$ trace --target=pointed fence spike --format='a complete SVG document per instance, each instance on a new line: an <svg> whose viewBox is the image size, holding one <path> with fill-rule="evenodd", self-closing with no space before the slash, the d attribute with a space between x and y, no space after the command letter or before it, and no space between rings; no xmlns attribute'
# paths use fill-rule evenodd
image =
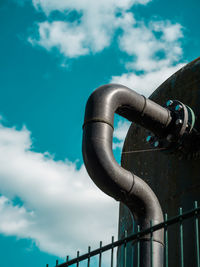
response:
<svg viewBox="0 0 200 267"><path fill-rule="evenodd" d="M99 267L101 267L102 259L102 251L100 250L99 255ZM99 248L101 249L102 247L102 241L100 241L100 247Z"/></svg>
<svg viewBox="0 0 200 267"><path fill-rule="evenodd" d="M77 251L77 261L76 266L79 267L79 257L80 253L81 252Z"/></svg>
<svg viewBox="0 0 200 267"><path fill-rule="evenodd" d="M179 215L182 215L183 211L181 206L179 209Z"/></svg>
<svg viewBox="0 0 200 267"><path fill-rule="evenodd" d="M88 246L88 253L89 255L88 256L87 267L90 267L90 256L91 248L92 247Z"/></svg>
<svg viewBox="0 0 200 267"><path fill-rule="evenodd" d="M111 249L111 262L110 266L113 267L114 263L114 258L113 260L114 254L114 247L112 246ZM112 236L111 241L112 244L114 243L114 236Z"/></svg>

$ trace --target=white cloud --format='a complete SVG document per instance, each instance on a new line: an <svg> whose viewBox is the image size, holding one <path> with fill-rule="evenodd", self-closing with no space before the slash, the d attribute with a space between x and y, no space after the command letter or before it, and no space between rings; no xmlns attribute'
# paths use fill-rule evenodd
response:
<svg viewBox="0 0 200 267"><path fill-rule="evenodd" d="M60 1L52 0L32 0L33 4L37 9L41 9L47 14L55 10L58 10L63 12L68 10L72 10L85 11L90 10L94 12L94 14L96 10L101 10L101 12L106 12L107 9L112 10L118 8L124 9L128 9L135 4L146 4L152 0L103 0L99 1L87 0L58 0Z"/></svg>
<svg viewBox="0 0 200 267"><path fill-rule="evenodd" d="M39 39L32 36L28 40L34 45L39 45L49 50L56 47L65 57L75 57L92 53L96 53L101 51L110 45L116 30L120 28L126 28L125 26L134 24L134 19L133 14L128 11L134 4L147 4L151 0L128 0L124 1L120 0L104 0L100 1L86 0L61 1L49 0L33 0L33 4L36 10L45 12L47 20L37 24L38 29ZM58 11L66 16L66 20L64 21L55 20L51 22L48 21L48 17L53 11ZM78 14L78 19L74 21L67 20L67 15L69 12L74 11Z"/></svg>
<svg viewBox="0 0 200 267"><path fill-rule="evenodd" d="M0 226L1 232L2 232L7 235L15 235L17 231L18 232L25 234L30 226L30 222L33 218L33 213L31 212L27 212L24 207L14 206L12 204L10 200L4 196L0 196L0 211L1 217Z"/></svg>
<svg viewBox="0 0 200 267"><path fill-rule="evenodd" d="M154 31L158 32L162 32L163 33L161 37L161 39L166 41L168 42L172 42L176 41L180 38L183 37L182 28L182 27L179 23L173 24L172 25L170 21L159 21L161 22L152 23L152 25L151 25Z"/></svg>
<svg viewBox="0 0 200 267"><path fill-rule="evenodd" d="M52 47L57 47L60 51L63 54L69 57L75 57L87 54L89 53L88 45L86 42L85 36L83 32L81 27L76 25L77 24L70 24L66 22L60 21L55 21L51 23L47 22L40 23L38 24L39 28L40 39L37 43L42 46L46 48L46 49L51 51ZM30 39L30 41L34 43L35 41Z"/></svg>
<svg viewBox="0 0 200 267"><path fill-rule="evenodd" d="M118 142L113 142L113 149L118 149L116 148L122 149L124 142L126 136L131 123L128 121L119 121L115 129L114 128L114 133L113 135L115 139L116 137L117 141Z"/></svg>
<svg viewBox="0 0 200 267"><path fill-rule="evenodd" d="M85 252L88 245L94 246L100 240L110 242L110 236L117 233L118 204L99 190L93 183L87 174L83 166L78 170L73 162L65 161L56 161L47 153L38 153L33 151L32 144L29 131L25 128L18 130L0 125L0 191L1 195L0 200L0 233L7 235L14 235L20 238L29 238L33 239L41 250L60 256L64 256L68 254L75 256L74 252L78 249ZM22 201L22 205L17 205L12 201L17 197ZM88 227L91 231L88 235Z"/></svg>
<svg viewBox="0 0 200 267"><path fill-rule="evenodd" d="M130 126L130 122L126 121L119 121L115 130L114 129L114 133L113 136L117 138L119 140L124 140L126 136L128 130Z"/></svg>
<svg viewBox="0 0 200 267"><path fill-rule="evenodd" d="M155 22L150 22L148 26L143 23L139 22L134 26L126 27L122 35L119 40L119 43L121 50L126 52L130 56L134 57L133 61L127 63L127 67L130 69L148 72L171 66L180 59L181 54L182 56L182 51L179 40L182 36L181 25L179 24L172 24L168 21L159 21ZM159 38L157 35L159 32Z"/></svg>
<svg viewBox="0 0 200 267"><path fill-rule="evenodd" d="M184 63L181 63L174 66L169 66L161 67L163 68L157 70L144 73L145 74L138 75L133 72L125 73L120 76L113 76L111 80L112 83L117 83L122 84L147 97L149 97L151 93L169 77L174 73L184 66Z"/></svg>
<svg viewBox="0 0 200 267"><path fill-rule="evenodd" d="M183 37L181 25L177 23L173 24L169 21L150 21L147 25L142 21L136 21L133 13L129 11L130 7L137 4L147 4L150 0L104 0L100 1L86 0L61 1L49 0L33 0L33 4L36 9L45 13L47 17L46 21L38 23L39 40L33 36L28 39L33 45L39 45L49 50L56 48L66 57L72 58L91 53L96 53L101 51L110 45L117 30L121 28L121 35L118 32L119 48L135 59L131 62L128 62L127 67L137 70L149 71L168 66L179 59L182 54L182 51L179 40ZM58 11L66 17L63 21L55 20L48 21L49 15L54 11ZM67 16L71 11L76 12L79 17L74 21L70 21Z"/></svg>
<svg viewBox="0 0 200 267"><path fill-rule="evenodd" d="M181 60L182 54L181 38L183 38L183 27L178 23L173 23L168 20L154 20L147 22L141 20L137 20L130 8L137 4L146 4L151 1L145 0L104 0L100 1L86 0L73 0L68 1L62 0L58 1L52 0L32 0L35 8L46 14L46 21L38 23L39 40L33 36L28 39L35 45L39 45L49 50L55 48L67 58L72 58L102 51L104 48L109 47L115 36L118 41L119 49L127 54L129 57L125 65L128 71L118 76L113 76L111 82L118 82L129 86L135 90L145 95L149 95L152 91L170 75L184 64ZM67 18L64 20L54 20L48 21L49 17L54 11L58 11ZM78 13L78 18L71 22L66 16L72 11Z"/></svg>
<svg viewBox="0 0 200 267"><path fill-rule="evenodd" d="M127 27L119 40L120 48L130 56L130 60L126 64L128 71L118 76L113 76L110 81L114 83L119 83L127 86L141 94L145 95L147 97L161 84L175 72L181 68L185 63L181 61L182 51L180 38L183 38L182 27L179 23L173 24L169 21L151 21L147 26L142 22L135 23L135 26Z"/></svg>

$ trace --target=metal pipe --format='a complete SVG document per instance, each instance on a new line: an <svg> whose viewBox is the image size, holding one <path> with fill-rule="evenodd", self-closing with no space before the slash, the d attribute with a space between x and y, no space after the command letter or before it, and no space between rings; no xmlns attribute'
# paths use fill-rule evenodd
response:
<svg viewBox="0 0 200 267"><path fill-rule="evenodd" d="M86 168L91 178L98 187L107 194L119 201L122 201L130 210L136 222L140 225L140 229L143 230L149 227L151 223L154 225L163 222L163 214L158 200L151 188L141 179L132 173L126 170L119 165L114 158L112 150L113 128L114 113L116 113L147 128L159 136L164 136L170 127L172 119L171 114L169 110L140 95L124 86L115 84L111 84L100 87L94 91L89 98L86 106L85 117L83 128L83 156ZM153 255L153 267L159 267L163 266L163 230L159 230L150 235L145 236L140 242L141 246L140 251L140 267L151 267L151 255Z"/></svg>

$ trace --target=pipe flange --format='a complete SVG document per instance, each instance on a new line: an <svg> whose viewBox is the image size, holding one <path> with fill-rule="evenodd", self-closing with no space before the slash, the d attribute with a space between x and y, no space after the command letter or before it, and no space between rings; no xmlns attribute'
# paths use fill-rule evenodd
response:
<svg viewBox="0 0 200 267"><path fill-rule="evenodd" d="M177 138L179 138L185 134L190 134L194 126L195 121L195 117L194 113L191 108L187 106L181 102L177 100L168 100L166 103L166 107L170 112L172 116L173 120L172 121L170 130L170 134L174 135Z"/></svg>
<svg viewBox="0 0 200 267"><path fill-rule="evenodd" d="M169 127L167 132L166 132L165 136L157 136L151 134L147 136L146 141L155 148L162 148L165 152L170 153L177 153L179 158L196 158L198 153L200 150L200 136L198 132L194 129L195 119L195 115L192 109L178 100L168 100L165 106L170 112L172 119Z"/></svg>

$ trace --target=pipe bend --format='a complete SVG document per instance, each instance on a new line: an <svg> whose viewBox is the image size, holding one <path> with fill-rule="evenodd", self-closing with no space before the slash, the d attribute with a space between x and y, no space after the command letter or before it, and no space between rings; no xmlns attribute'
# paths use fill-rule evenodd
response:
<svg viewBox="0 0 200 267"><path fill-rule="evenodd" d="M100 87L93 92L89 98L86 106L85 117L83 128L83 157L87 171L96 185L107 194L117 200L121 201L128 206L137 221L144 225L151 220L156 223L163 221L162 211L157 198L151 189L143 180L121 167L116 161L113 155L112 148L114 112L149 129L161 135L164 130L168 127L170 121L169 112L164 108L150 100L138 94L125 86L113 84L109 84Z"/></svg>
<svg viewBox="0 0 200 267"><path fill-rule="evenodd" d="M90 176L96 185L103 191L110 196L116 199L124 202L128 194L131 190L133 186L134 180L133 175L128 171L121 167L116 161L113 155L112 148L112 144L113 128L106 123L102 122L92 122L94 123L89 123L84 126L83 137L83 156L86 168Z"/></svg>
<svg viewBox="0 0 200 267"><path fill-rule="evenodd" d="M84 125L93 122L104 122L108 124L113 128L114 113L116 113L132 122L138 123L153 132L162 137L163 132L166 132L166 129L170 124L172 118L171 118L169 110L148 99L125 86L117 84L108 84L100 87L95 90L90 96L87 102L86 108L85 112Z"/></svg>

